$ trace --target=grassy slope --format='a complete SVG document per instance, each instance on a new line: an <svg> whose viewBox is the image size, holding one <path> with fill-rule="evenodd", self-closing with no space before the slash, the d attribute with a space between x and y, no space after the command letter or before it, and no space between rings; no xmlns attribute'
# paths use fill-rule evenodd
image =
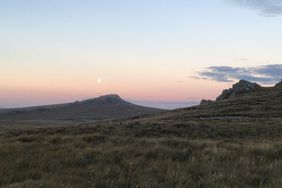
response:
<svg viewBox="0 0 282 188"><path fill-rule="evenodd" d="M202 105L194 107L173 111L170 113L165 114L165 117L161 117L158 119L167 119L171 116L174 120L178 118L182 120L185 118L189 118L193 117L198 118L213 118L220 117L231 118L233 117L239 119L240 117L259 118L266 117L264 118L277 117L282 117L282 88L262 88L255 91L248 93L239 95L233 98L228 99L221 101L216 102L206 105Z"/></svg>
<svg viewBox="0 0 282 188"><path fill-rule="evenodd" d="M242 95L235 99L231 99L208 105L184 109L153 116L93 124L84 124L66 127L13 129L9 129L4 122L0 123L0 186L5 187L120 187L193 187L227 187L237 188L259 187L280 188L282 183L282 109L279 102L281 98L280 93L269 88L269 92L263 91L257 91L249 95ZM18 124L14 122L14 128Z"/></svg>

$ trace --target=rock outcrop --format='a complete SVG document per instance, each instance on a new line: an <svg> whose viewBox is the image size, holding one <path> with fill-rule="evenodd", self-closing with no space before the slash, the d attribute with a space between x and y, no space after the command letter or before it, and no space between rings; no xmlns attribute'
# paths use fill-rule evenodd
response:
<svg viewBox="0 0 282 188"><path fill-rule="evenodd" d="M231 97L235 96L239 94L247 93L261 87L260 85L256 83L252 83L248 81L244 80L240 80L240 81L232 86L232 88L224 90L223 90L222 94L218 97L217 97L216 101L218 101L230 98Z"/></svg>
<svg viewBox="0 0 282 188"><path fill-rule="evenodd" d="M209 104L213 102L212 100L202 99L200 103L200 105L204 105Z"/></svg>

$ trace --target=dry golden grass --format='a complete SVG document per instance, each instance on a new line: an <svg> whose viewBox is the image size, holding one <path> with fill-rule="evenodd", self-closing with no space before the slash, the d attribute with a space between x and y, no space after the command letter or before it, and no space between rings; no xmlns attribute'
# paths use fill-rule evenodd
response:
<svg viewBox="0 0 282 188"><path fill-rule="evenodd" d="M282 129L279 125L280 119L268 120L264 119L250 121L250 119L240 120L192 120L180 123L173 123L168 121L156 123L141 119L122 121L65 127L16 129L2 129L0 139L0 186L10 188L17 188L21 187L34 188L42 187L46 188L93 187L117 188L132 187L159 187L163 188L180 187L207 187L246 188L250 187L273 188L280 188L282 184Z"/></svg>

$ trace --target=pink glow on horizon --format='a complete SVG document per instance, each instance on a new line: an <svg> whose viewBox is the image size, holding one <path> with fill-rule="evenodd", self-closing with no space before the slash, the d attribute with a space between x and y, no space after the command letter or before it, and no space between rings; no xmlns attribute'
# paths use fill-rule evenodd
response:
<svg viewBox="0 0 282 188"><path fill-rule="evenodd" d="M13 107L46 104L51 104L69 102L91 98L94 98L103 95L115 93L126 99L157 101L182 101L206 99L213 99L221 93L222 89L229 87L229 85L206 80L187 79L187 80L180 83L176 81L165 82L161 82L161 84L151 81L143 82L139 81L116 82L104 80L102 84L97 84L95 79L90 83L84 83L77 80L74 82L58 82L52 85L49 83L39 84L35 82L25 87L16 85L7 87L0 86L0 99L1 107Z"/></svg>

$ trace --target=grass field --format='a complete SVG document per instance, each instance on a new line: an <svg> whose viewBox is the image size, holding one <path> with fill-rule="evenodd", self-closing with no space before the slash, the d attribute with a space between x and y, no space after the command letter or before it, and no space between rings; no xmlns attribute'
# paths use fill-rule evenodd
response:
<svg viewBox="0 0 282 188"><path fill-rule="evenodd" d="M250 187L273 188L280 188L282 184L282 119L272 118L253 119L249 118L231 119L197 119L164 121L143 118L129 120L90 124L45 128L38 126L33 128L29 121L29 127L14 122L14 128L8 128L4 122L1 123L0 143L0 186L6 188L31 188L44 187L48 188L93 187L117 188L136 187L146 188L153 187L167 188L176 187L204 187L246 188Z"/></svg>

